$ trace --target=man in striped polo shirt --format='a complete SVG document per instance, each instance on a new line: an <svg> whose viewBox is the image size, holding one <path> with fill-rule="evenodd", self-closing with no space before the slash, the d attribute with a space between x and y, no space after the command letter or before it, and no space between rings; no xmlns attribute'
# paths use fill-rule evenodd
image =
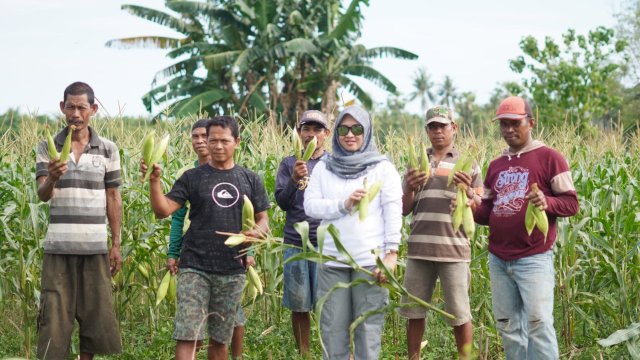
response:
<svg viewBox="0 0 640 360"><path fill-rule="evenodd" d="M71 125L75 126L71 139L71 149L68 161L64 162L50 158L46 140L38 144L36 158L36 177L38 185L38 195L41 201L50 202L50 214L49 225L44 243L44 256L42 268L40 310L38 320L38 358L61 359L68 357L74 320L78 320L80 333L80 359L92 359L94 354L112 354L121 352L121 340L113 306L110 278L121 268L120 235L122 200L118 189L121 184L119 152L114 143L99 136L88 124L98 108L92 88L85 83L75 82L65 89L60 108L66 119L67 125L54 139L56 149L60 152ZM106 220L112 235L111 249L108 248Z"/></svg>
<svg viewBox="0 0 640 360"><path fill-rule="evenodd" d="M403 215L413 214L411 233L408 240L408 257L404 281L404 285L410 293L430 303L437 278L440 278L445 300L445 310L454 315L455 319L447 321L453 328L458 352L461 358L467 358L472 344L472 330L470 306L468 293L470 282L469 264L471 259L471 253L469 240L463 231L454 231L451 222L450 208L452 199L456 197L456 183L461 182L472 185L467 188L468 198L480 200L478 195L482 190L482 181L479 167L474 163L471 174L457 173L452 184L447 186L448 177L460 155L454 144L454 137L458 128L454 121L452 109L444 106L436 106L427 111L425 130L432 145L423 156L428 156L431 168L431 177L417 169L407 169L403 186ZM415 307L400 309L400 314L408 318L407 334L409 359L420 359L420 348L425 326L426 310ZM409 299L403 298L402 302L406 303Z"/></svg>

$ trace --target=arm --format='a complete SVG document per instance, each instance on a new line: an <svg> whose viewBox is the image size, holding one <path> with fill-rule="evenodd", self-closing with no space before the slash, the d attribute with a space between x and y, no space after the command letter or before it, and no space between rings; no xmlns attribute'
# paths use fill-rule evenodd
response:
<svg viewBox="0 0 640 360"><path fill-rule="evenodd" d="M46 202L50 200L52 196L54 187L56 183L60 178L68 169L67 164L54 159L48 163L47 168L47 175L43 176L39 176L37 179L38 187L37 192L38 196L41 201Z"/></svg>
<svg viewBox="0 0 640 360"><path fill-rule="evenodd" d="M554 216L561 217L567 217L575 215L579 210L579 204L575 188L572 180L571 173L568 169L553 177L551 181L551 189L552 195L547 195L546 200L547 205L546 212Z"/></svg>
<svg viewBox="0 0 640 360"><path fill-rule="evenodd" d="M295 206L295 201L298 189L297 188L297 181L291 173L286 164L286 159L281 162L278 171L276 181L275 199L278 205L283 211L287 211Z"/></svg>
<svg viewBox="0 0 640 360"><path fill-rule="evenodd" d="M150 177L150 200L155 216L160 219L165 218L173 213L182 207L182 205L165 196L162 190L160 180L161 170L160 165L154 164L153 172Z"/></svg>
<svg viewBox="0 0 640 360"><path fill-rule="evenodd" d="M111 187L106 189L106 207L107 217L112 237L112 243L109 255L112 276L116 274L120 269L122 264L122 260L120 250L121 237L120 229L121 231L122 211L122 200L118 187Z"/></svg>
<svg viewBox="0 0 640 360"><path fill-rule="evenodd" d="M305 192L304 207L306 215L312 218L327 220L336 219L348 214L349 210L346 208L345 203L347 199L330 199L324 198L322 191L322 186L321 182L324 177L331 176L329 172L325 170L324 166L320 162L316 167L313 172L310 179L309 184Z"/></svg>
<svg viewBox="0 0 640 360"><path fill-rule="evenodd" d="M171 218L170 235L168 250L168 257L171 259L179 259L181 251L181 248L184 230L184 220L186 216L187 210L187 206L185 205L175 212L173 213Z"/></svg>
<svg viewBox="0 0 640 360"><path fill-rule="evenodd" d="M407 172L405 174L405 180L402 184L402 188L403 192L402 197L402 215L405 216L411 213L415 205L415 196L422 186L424 186L428 180L426 173L420 171L415 169L407 169Z"/></svg>
<svg viewBox="0 0 640 360"><path fill-rule="evenodd" d="M383 248L384 254L382 261L387 268L393 272L396 266L399 246L401 241L402 216L404 204L404 194L403 187L400 176L395 168L390 163L381 168L383 175L384 181L380 196L385 231ZM380 282L386 282L386 277L383 271L375 268L374 273L375 278ZM426 174L422 172L422 181L426 181ZM407 172L417 173L414 169Z"/></svg>

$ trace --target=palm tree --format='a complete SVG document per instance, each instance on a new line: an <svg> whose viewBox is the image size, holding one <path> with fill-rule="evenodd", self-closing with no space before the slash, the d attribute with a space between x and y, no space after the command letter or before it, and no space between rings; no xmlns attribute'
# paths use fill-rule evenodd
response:
<svg viewBox="0 0 640 360"><path fill-rule="evenodd" d="M409 101L413 101L419 98L421 106L423 113L427 111L428 105L428 101L435 103L436 97L432 89L433 89L434 84L431 80L431 78L426 69L427 68L422 67L416 71L415 75L413 78L413 84L414 90L409 96Z"/></svg>
<svg viewBox="0 0 640 360"><path fill-rule="evenodd" d="M438 93L440 97L440 103L449 106L453 106L458 95L456 91L457 91L453 83L453 80L447 75L446 75L443 82L440 86Z"/></svg>

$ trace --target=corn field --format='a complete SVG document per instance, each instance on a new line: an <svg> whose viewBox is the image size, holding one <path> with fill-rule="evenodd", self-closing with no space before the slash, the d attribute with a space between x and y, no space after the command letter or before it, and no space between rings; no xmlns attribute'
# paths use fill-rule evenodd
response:
<svg viewBox="0 0 640 360"><path fill-rule="evenodd" d="M596 341L640 322L640 133L624 139L621 133L611 132L582 136L573 128L538 129L534 136L562 152L569 160L580 202L580 214L560 221L555 249L556 280L555 325L563 359L611 359L628 358L637 344L602 347ZM169 233L169 220L155 220L149 203L148 184L140 183L139 166L142 139L153 128L157 135L170 134L169 152L163 162L163 186L168 192L178 170L195 159L190 142L190 127L195 117L153 124L143 121L95 118L91 124L101 135L114 141L119 146L124 185L121 189L123 201L122 241L123 268L113 280L115 305L121 328L124 352L108 359L172 359L175 344L171 337L175 304L167 298L156 306L156 292L164 274ZM25 116L0 136L0 358L18 356L28 358L34 357L43 241L48 221L48 205L37 200L35 175L35 146L44 136L44 124ZM256 253L257 269L266 288L255 302L244 304L247 317L245 341L245 359L289 359L297 357L288 312L281 305L283 279L281 251L265 248ZM289 131L270 119L255 116L241 122L241 148L236 152L236 162L258 173L263 179L271 200L270 226L274 236L281 237L285 214L277 207L273 198L277 169L281 159L293 153ZM472 241L472 281L470 290L473 319L475 356L482 359L500 359L504 357L492 315L487 252L487 229L479 226ZM452 332L437 314L430 313L424 338L423 359L453 358L456 353ZM479 149L476 155L484 170L505 145L496 130L479 134L459 133L456 141L459 148L465 149L472 143ZM383 337L382 359L406 359L405 320L389 310ZM425 134L414 131L378 133L378 145L403 173L407 160L407 137L427 141ZM409 218L405 218L398 276L402 278ZM312 358L321 358L319 335L312 325ZM443 308L439 289L434 296L434 305ZM79 352L76 334L72 347L74 355ZM60 122L51 125L55 132L63 126ZM399 297L391 295L391 302L399 302Z"/></svg>

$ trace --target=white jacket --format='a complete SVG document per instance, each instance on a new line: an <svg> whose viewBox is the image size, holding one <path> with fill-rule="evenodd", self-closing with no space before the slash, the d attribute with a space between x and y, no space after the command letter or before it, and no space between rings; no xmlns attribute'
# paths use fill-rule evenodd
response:
<svg viewBox="0 0 640 360"><path fill-rule="evenodd" d="M372 250L377 250L382 258L387 250L397 250L401 239L402 215L402 188L400 175L390 161L381 161L365 175L356 179L344 179L337 176L326 169L326 163L322 161L316 165L312 174L307 188L305 192L304 205L305 213L310 217L322 220L321 224L333 224L340 232L340 240L343 245L360 266L375 266L376 260ZM370 203L367 218L361 222L357 211L352 215L346 212L344 205L345 200L356 190L363 187L363 181L366 176L369 186L382 179L383 184L379 193ZM337 257L343 261L336 247L333 238L327 233L324 240L323 254ZM326 266L346 267L346 265L335 262L327 262Z"/></svg>

